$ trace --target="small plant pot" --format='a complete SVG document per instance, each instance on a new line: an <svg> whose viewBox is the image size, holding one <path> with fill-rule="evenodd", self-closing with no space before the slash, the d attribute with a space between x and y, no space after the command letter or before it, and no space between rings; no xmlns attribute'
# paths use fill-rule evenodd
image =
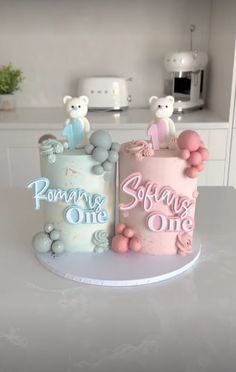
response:
<svg viewBox="0 0 236 372"><path fill-rule="evenodd" d="M16 106L16 99L14 94L7 94L1 95L0 93L0 110L9 111L15 110Z"/></svg>

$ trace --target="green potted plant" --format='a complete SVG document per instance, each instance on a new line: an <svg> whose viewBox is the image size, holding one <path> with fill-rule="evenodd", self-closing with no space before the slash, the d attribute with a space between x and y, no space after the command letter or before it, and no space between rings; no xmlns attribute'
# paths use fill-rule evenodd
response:
<svg viewBox="0 0 236 372"><path fill-rule="evenodd" d="M24 79L24 77L22 71L13 67L12 64L10 64L0 67L0 110L14 110L16 105L15 102L15 97L14 93L18 90L20 89L20 85Z"/></svg>

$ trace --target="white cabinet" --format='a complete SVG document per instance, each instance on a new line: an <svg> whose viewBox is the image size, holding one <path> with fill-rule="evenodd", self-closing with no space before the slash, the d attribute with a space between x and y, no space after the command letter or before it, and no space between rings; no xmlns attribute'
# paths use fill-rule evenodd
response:
<svg viewBox="0 0 236 372"><path fill-rule="evenodd" d="M38 139L46 133L52 134L61 139L61 130L43 130L20 130L10 131L4 130L0 132L0 152L1 186L15 186L24 187L26 183L40 175L38 144ZM208 148L210 153L210 159L206 164L206 168L199 178L199 185L224 185L225 158L226 154L227 133L226 129L216 130L199 130L198 132ZM121 143L135 139L142 139L146 138L146 133L145 129L141 130L137 130L127 129L123 130L109 129L112 136L113 140ZM177 133L182 132L177 130Z"/></svg>
<svg viewBox="0 0 236 372"><path fill-rule="evenodd" d="M236 129L233 129L232 138L232 145L231 149L230 166L229 181L229 185L230 185L236 188Z"/></svg>

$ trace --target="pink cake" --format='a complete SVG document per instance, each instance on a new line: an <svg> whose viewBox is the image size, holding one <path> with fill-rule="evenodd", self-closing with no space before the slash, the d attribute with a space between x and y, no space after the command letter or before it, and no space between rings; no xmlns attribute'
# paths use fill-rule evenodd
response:
<svg viewBox="0 0 236 372"><path fill-rule="evenodd" d="M197 178L190 178L185 175L186 164L186 160L180 158L180 154L178 150L161 149L157 151L151 156L136 156L132 149L137 148L137 142L123 144L120 155L119 176L120 191L119 196L119 213L120 223L128 226L135 232L135 236L141 240L142 244L141 252L146 254L159 255L164 255L185 254L191 249L191 245L194 227L194 216L197 194Z"/></svg>

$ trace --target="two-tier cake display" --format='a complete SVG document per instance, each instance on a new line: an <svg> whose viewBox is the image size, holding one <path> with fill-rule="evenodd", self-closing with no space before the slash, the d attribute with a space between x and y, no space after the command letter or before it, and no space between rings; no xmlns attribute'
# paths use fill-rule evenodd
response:
<svg viewBox="0 0 236 372"><path fill-rule="evenodd" d="M90 134L90 125L86 117L88 106L88 98L84 96L74 98L65 96L64 103L69 117L63 131L63 141L52 137L44 139L39 145L41 172L41 177L29 182L27 187L32 189L35 209L42 207L44 222L42 230L33 236L33 246L40 261L50 270L69 279L92 284L118 286L137 285L160 281L181 273L196 261L200 253L200 243L194 231L194 219L197 195L197 177L204 167L203 163L208 159L208 153L198 134L192 131L186 131L176 136L174 123L170 118L173 112L174 99L170 96L160 98L153 96L149 101L153 119L147 129L147 139L140 141L133 141L120 145L114 142L107 131L99 130Z"/></svg>

